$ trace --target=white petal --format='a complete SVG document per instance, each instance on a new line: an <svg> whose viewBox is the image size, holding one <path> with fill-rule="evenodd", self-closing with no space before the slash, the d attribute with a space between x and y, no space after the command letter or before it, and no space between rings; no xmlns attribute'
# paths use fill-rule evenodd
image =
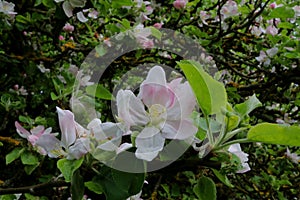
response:
<svg viewBox="0 0 300 200"><path fill-rule="evenodd" d="M76 128L75 123L74 116L72 112L68 110L63 110L58 107L56 107L57 109L59 121L59 125L61 130L61 139L63 146L63 147L67 148L75 142L76 138Z"/></svg>
<svg viewBox="0 0 300 200"><path fill-rule="evenodd" d="M78 12L76 15L78 20L79 20L79 21L84 23L88 21L88 20L84 15L82 12Z"/></svg>
<svg viewBox="0 0 300 200"><path fill-rule="evenodd" d="M193 121L190 119L181 119L183 120L173 121L167 121L167 122L163 128L162 131L162 136L165 138L169 139L173 139L184 140L196 134L198 129L196 128L198 127L194 126Z"/></svg>
<svg viewBox="0 0 300 200"><path fill-rule="evenodd" d="M137 137L135 141L137 149L135 154L137 158L142 159L147 161L151 161L157 156L159 152L163 149L165 140L161 135L160 130L154 127L147 127L142 130L142 131Z"/></svg>
<svg viewBox="0 0 300 200"><path fill-rule="evenodd" d="M117 94L116 101L117 99L118 117L120 118L128 125L144 125L148 123L149 119L145 110L144 105L139 98L138 98L129 90L120 90Z"/></svg>
<svg viewBox="0 0 300 200"><path fill-rule="evenodd" d="M67 17L71 17L73 14L73 8L69 2L67 1L66 0L63 4L63 9Z"/></svg>
<svg viewBox="0 0 300 200"><path fill-rule="evenodd" d="M18 133L22 138L26 138L32 134L24 128L16 121L15 124L16 129Z"/></svg>

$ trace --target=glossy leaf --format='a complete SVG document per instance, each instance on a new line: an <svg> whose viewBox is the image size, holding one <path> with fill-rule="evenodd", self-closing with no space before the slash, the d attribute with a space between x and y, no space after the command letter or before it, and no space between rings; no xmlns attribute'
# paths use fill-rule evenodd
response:
<svg viewBox="0 0 300 200"><path fill-rule="evenodd" d="M92 95L90 96L95 96L101 99L110 100L112 99L112 95L103 85L99 84L95 84L93 85L87 86L86 89L87 94Z"/></svg>
<svg viewBox="0 0 300 200"><path fill-rule="evenodd" d="M80 167L83 161L83 158L76 160L70 160L63 158L65 159L61 159L57 162L57 166L63 175L65 179L66 182L70 182L74 172Z"/></svg>
<svg viewBox="0 0 300 200"><path fill-rule="evenodd" d="M6 158L6 165L10 164L10 163L19 158L21 154L25 149L23 148L15 148L15 149L8 154L7 154L5 158Z"/></svg>
<svg viewBox="0 0 300 200"><path fill-rule="evenodd" d="M196 195L197 196L199 200L216 200L217 198L216 193L216 188L215 184L212 179L208 177L202 176L198 181L196 185L194 186L193 190Z"/></svg>
<svg viewBox="0 0 300 200"><path fill-rule="evenodd" d="M39 163L38 158L34 155L31 153L27 151L26 151L21 154L21 158L22 164L27 165L37 165L35 164Z"/></svg>
<svg viewBox="0 0 300 200"><path fill-rule="evenodd" d="M287 6L280 6L282 7L278 7L273 10L272 11L269 15L268 17L269 19L274 18L280 18L285 20L285 19L289 18L293 18L295 13L293 9L291 7Z"/></svg>
<svg viewBox="0 0 300 200"><path fill-rule="evenodd" d="M89 181L84 183L85 187L86 187L91 191L92 191L97 194L102 194L103 192L102 186L96 182L92 181Z"/></svg>
<svg viewBox="0 0 300 200"><path fill-rule="evenodd" d="M242 117L240 118L243 118L256 108L261 106L262 105L261 103L254 94L250 97L244 102L240 104L235 105L234 108L237 113Z"/></svg>
<svg viewBox="0 0 300 200"><path fill-rule="evenodd" d="M80 171L78 170L76 170L73 175L71 181L71 186L72 200L82 200L84 193L84 185L83 178L80 174Z"/></svg>
<svg viewBox="0 0 300 200"><path fill-rule="evenodd" d="M201 67L200 63L190 60L184 60L177 63L183 71L192 88L197 99L199 105L204 114L208 115L217 113L221 112L221 109L226 107L227 97L224 85L214 79Z"/></svg>
<svg viewBox="0 0 300 200"><path fill-rule="evenodd" d="M262 123L251 128L248 133L247 138L252 141L273 144L285 145L296 146L300 146L300 126L289 126L280 124Z"/></svg>

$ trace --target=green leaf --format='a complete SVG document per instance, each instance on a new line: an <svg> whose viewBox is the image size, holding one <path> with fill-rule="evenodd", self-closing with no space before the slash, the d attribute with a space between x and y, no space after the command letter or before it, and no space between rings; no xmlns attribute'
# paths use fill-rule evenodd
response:
<svg viewBox="0 0 300 200"><path fill-rule="evenodd" d="M221 172L215 169L212 169L213 172L218 179L227 186L231 188L232 188L234 187L235 186L231 184L227 176L220 173Z"/></svg>
<svg viewBox="0 0 300 200"><path fill-rule="evenodd" d="M256 98L255 94L250 97L249 98L249 99L244 102L240 104L235 105L234 108L236 112L240 115L242 119L252 111L256 108L261 106L262 105L260 101Z"/></svg>
<svg viewBox="0 0 300 200"><path fill-rule="evenodd" d="M223 84L215 80L201 67L200 63L190 60L184 60L177 63L183 71L192 88L197 99L199 105L203 113L207 115L214 114L221 112L221 109L226 107L227 101L227 95Z"/></svg>
<svg viewBox="0 0 300 200"><path fill-rule="evenodd" d="M57 165L57 166L63 175L65 179L66 182L70 182L74 172L80 167L83 161L83 157L77 160L73 160L63 159L58 160Z"/></svg>
<svg viewBox="0 0 300 200"><path fill-rule="evenodd" d="M73 175L72 177L71 184L71 188L72 200L82 200L84 193L84 184L83 177L80 175L80 171L78 170L76 170Z"/></svg>
<svg viewBox="0 0 300 200"><path fill-rule="evenodd" d="M104 166L100 169L100 174L93 178L93 182L97 183L97 184L101 185L103 191L107 199L118 200L122 200L126 199L131 196L139 193L142 188L145 178L145 173L135 173L123 172L126 171L144 171L145 169L144 162L135 158L134 153L132 159L126 152L118 154L112 165L115 169ZM119 168L118 167L122 167L123 171L115 170Z"/></svg>
<svg viewBox="0 0 300 200"><path fill-rule="evenodd" d="M51 8L55 7L54 1L52 0L42 0L42 4L46 7Z"/></svg>
<svg viewBox="0 0 300 200"><path fill-rule="evenodd" d="M50 94L52 100L56 100L60 98L54 93L52 91Z"/></svg>
<svg viewBox="0 0 300 200"><path fill-rule="evenodd" d="M21 154L21 158L22 164L27 165L37 165L35 164L39 163L39 161L37 157L28 151L26 151Z"/></svg>
<svg viewBox="0 0 300 200"><path fill-rule="evenodd" d="M91 85L86 87L86 91L88 95L95 96L101 99L110 100L112 100L113 97L109 90L106 89L103 85L99 84L93 84L95 85Z"/></svg>
<svg viewBox="0 0 300 200"><path fill-rule="evenodd" d="M92 181L89 181L84 183L85 187L86 187L91 191L92 191L97 194L102 194L103 192L102 186L96 182Z"/></svg>
<svg viewBox="0 0 300 200"><path fill-rule="evenodd" d="M119 8L125 6L132 6L133 4L132 0L112 0L112 7L115 8Z"/></svg>
<svg viewBox="0 0 300 200"><path fill-rule="evenodd" d="M6 194L8 195L0 195L0 200L13 200L17 199L16 195L10 194Z"/></svg>
<svg viewBox="0 0 300 200"><path fill-rule="evenodd" d="M277 26L277 28L281 28L290 29L294 28L295 25L291 23L287 22L280 22Z"/></svg>
<svg viewBox="0 0 300 200"><path fill-rule="evenodd" d="M300 146L300 126L289 126L280 124L262 123L251 128L248 133L247 138L252 141L273 144L285 145L296 146Z"/></svg>
<svg viewBox="0 0 300 200"><path fill-rule="evenodd" d="M107 52L106 46L105 48L104 45L99 45L95 47L96 53L99 55L97 56L101 56L100 57L105 55Z"/></svg>
<svg viewBox="0 0 300 200"><path fill-rule="evenodd" d="M10 164L10 163L19 158L21 154L25 149L26 148L15 148L15 149L10 152L10 153L6 155L6 165Z"/></svg>
<svg viewBox="0 0 300 200"><path fill-rule="evenodd" d="M4 143L0 142L0 146L3 146L3 144Z"/></svg>
<svg viewBox="0 0 300 200"><path fill-rule="evenodd" d="M291 7L287 6L281 6L276 8L271 11L268 17L268 19L276 18L280 18L284 20L288 18L293 18L295 13L294 14L294 10Z"/></svg>
<svg viewBox="0 0 300 200"><path fill-rule="evenodd" d="M33 165L27 165L24 167L24 171L25 171L27 175L29 175L38 167L40 163L39 162Z"/></svg>
<svg viewBox="0 0 300 200"><path fill-rule="evenodd" d="M157 28L153 27L149 27L151 30L151 34L156 38L160 40L162 36L162 34Z"/></svg>
<svg viewBox="0 0 300 200"><path fill-rule="evenodd" d="M193 190L196 195L197 196L199 200L215 200L217 199L216 194L216 188L215 184L212 179L208 177L202 176L198 181L196 185L194 186Z"/></svg>

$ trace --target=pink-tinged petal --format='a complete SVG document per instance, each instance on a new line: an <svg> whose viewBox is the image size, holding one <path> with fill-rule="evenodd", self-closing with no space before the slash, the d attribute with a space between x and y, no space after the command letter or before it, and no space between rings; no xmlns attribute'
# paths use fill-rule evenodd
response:
<svg viewBox="0 0 300 200"><path fill-rule="evenodd" d="M28 136L27 140L33 145L31 146L35 146L36 142L39 138L38 136L34 135L29 135L31 136Z"/></svg>
<svg viewBox="0 0 300 200"><path fill-rule="evenodd" d="M169 85L169 86L173 92L174 90L175 96L175 103L168 110L168 119L177 120L186 118L191 116L191 114L195 108L196 104L196 99L194 94L188 82L182 83L180 83L181 79L174 79Z"/></svg>
<svg viewBox="0 0 300 200"><path fill-rule="evenodd" d="M140 87L140 92L138 95L139 98L141 98L143 102L146 106L151 107L151 105L158 104L168 107L172 105L173 104L175 99L175 95L171 89L167 86L166 80L165 73L162 67L158 66L154 66L154 67L150 69L146 78L143 82Z"/></svg>
<svg viewBox="0 0 300 200"><path fill-rule="evenodd" d="M60 156L62 151L63 151L60 144L62 143L52 134L44 134L36 141L36 145L41 148L45 151L46 151L49 157L54 158L58 157Z"/></svg>
<svg viewBox="0 0 300 200"><path fill-rule="evenodd" d="M138 97L142 99L143 102L146 106L151 107L151 105L158 104L168 107L172 106L175 100L175 95L173 91L169 88L166 82L165 72L164 71L162 67L158 66L153 66L155 67L151 68L149 72L145 81L141 84L140 91Z"/></svg>
<svg viewBox="0 0 300 200"><path fill-rule="evenodd" d="M83 156L88 153L89 149L89 143L90 143L89 139L85 138L79 138L81 139L77 139L75 143L68 149L68 152L67 159L71 160L72 159L78 159L82 157Z"/></svg>
<svg viewBox="0 0 300 200"><path fill-rule="evenodd" d="M57 109L59 121L59 125L61 130L61 138L62 144L64 148L67 148L75 142L76 138L76 128L75 123L74 116L72 112L68 110L63 110L58 107L56 107Z"/></svg>
<svg viewBox="0 0 300 200"><path fill-rule="evenodd" d="M148 117L143 104L140 99L135 96L130 90L120 90L117 94L116 101L117 99L118 116L121 120L125 122L125 124L129 126L136 125L144 125L148 123L149 121L149 117Z"/></svg>
<svg viewBox="0 0 300 200"><path fill-rule="evenodd" d="M34 135L39 136L44 133L44 126L40 125L32 129L31 130L30 132Z"/></svg>
<svg viewBox="0 0 300 200"><path fill-rule="evenodd" d="M15 122L15 126L18 133L22 138L26 138L32 134L24 128L16 121Z"/></svg>
<svg viewBox="0 0 300 200"><path fill-rule="evenodd" d="M162 136L167 139L173 139L184 140L196 134L198 129L196 128L198 127L194 126L193 121L190 119L181 119L183 120L173 121L167 121L166 125L163 127L162 132Z"/></svg>
<svg viewBox="0 0 300 200"><path fill-rule="evenodd" d="M165 140L162 136L159 129L158 129L154 127L145 127L137 137L135 141L135 142L137 149L135 153L136 157L147 161L152 161L158 154L163 149Z"/></svg>
<svg viewBox="0 0 300 200"><path fill-rule="evenodd" d="M155 104L159 104L165 107L169 107L173 105L175 101L175 97L176 99L174 92L169 88L166 86L159 85L155 84L145 84L141 86L141 90L138 97L140 97L145 105L149 108L150 107Z"/></svg>

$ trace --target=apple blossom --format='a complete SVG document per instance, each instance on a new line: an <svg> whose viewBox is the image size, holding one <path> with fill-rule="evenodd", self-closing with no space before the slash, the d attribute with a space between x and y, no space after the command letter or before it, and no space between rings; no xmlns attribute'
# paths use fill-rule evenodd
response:
<svg viewBox="0 0 300 200"><path fill-rule="evenodd" d="M135 144L137 148L136 153L137 158L149 161L153 160L163 148L166 139L173 139L184 140L194 135L197 131L190 116L196 104L196 101L191 88L188 82L181 83L182 79L180 77L167 84L164 70L159 66L154 66L149 72L145 81L141 84L138 96L135 96L131 90L120 90L117 94L118 120L126 126L130 133L138 133L135 140Z"/></svg>
<svg viewBox="0 0 300 200"><path fill-rule="evenodd" d="M173 6L177 9L181 9L185 8L185 7L188 2L188 0L176 0L173 2Z"/></svg>
<svg viewBox="0 0 300 200"><path fill-rule="evenodd" d="M15 4L11 2L4 1L0 1L0 13L3 13L7 15L14 16L16 14L18 13L14 12L14 10Z"/></svg>
<svg viewBox="0 0 300 200"><path fill-rule="evenodd" d="M224 18L225 19L229 17L238 15L239 14L238 11L238 7L236 2L232 0L229 0L222 6L221 11L220 11Z"/></svg>
<svg viewBox="0 0 300 200"><path fill-rule="evenodd" d="M278 34L278 29L273 25L271 25L267 27L266 30L266 34L270 34L273 35L273 36Z"/></svg>
<svg viewBox="0 0 300 200"><path fill-rule="evenodd" d="M30 142L33 147L36 147L40 154L45 155L47 154L45 149L37 145L37 141L41 138L48 138L50 142L54 137L56 140L55 136L56 134L51 133L52 129L51 127L45 130L44 126L40 125L30 130L30 132L28 131L19 124L20 123L16 121L15 124L16 129L18 134L23 138L25 138Z"/></svg>
<svg viewBox="0 0 300 200"><path fill-rule="evenodd" d="M162 28L163 23L161 22L162 23L157 23L153 24L153 28L154 27L158 29Z"/></svg>
<svg viewBox="0 0 300 200"><path fill-rule="evenodd" d="M235 172L240 173L244 173L251 170L248 163L247 164L248 158L248 154L243 152L241 148L240 144L237 143L237 144L230 145L230 147L228 149L229 152L235 155L239 158L241 163L242 169L241 169Z"/></svg>
<svg viewBox="0 0 300 200"><path fill-rule="evenodd" d="M270 58L274 57L277 53L278 52L278 48L277 47L273 47L275 48L268 49L266 52L262 50L260 51L260 55L257 57L254 58L261 63L263 63L264 66L269 66L271 61Z"/></svg>
<svg viewBox="0 0 300 200"><path fill-rule="evenodd" d="M68 23L66 23L64 27L63 26L63 30L66 32L69 32L70 33L74 31L74 26Z"/></svg>
<svg viewBox="0 0 300 200"><path fill-rule="evenodd" d="M293 163L298 164L300 160L300 156L299 156L295 153L291 153L288 147L285 154L286 154L286 155Z"/></svg>

